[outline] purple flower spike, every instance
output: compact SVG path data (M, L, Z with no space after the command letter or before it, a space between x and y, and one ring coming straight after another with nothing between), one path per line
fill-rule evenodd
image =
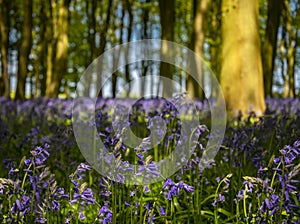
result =
M165 216L166 214L162 206L160 206L160 214L161 216Z

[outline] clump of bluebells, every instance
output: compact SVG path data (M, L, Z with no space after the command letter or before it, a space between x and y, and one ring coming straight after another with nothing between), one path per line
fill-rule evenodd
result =
M198 114L204 123L191 132L195 136L183 136L180 131L182 123L175 105L165 100L153 99L137 101L129 115L129 119L111 120L112 106L118 101L100 99L96 105L95 124L89 124L97 127L99 138L101 138L107 151L116 157L125 168L127 164L144 165L143 169L137 171L135 178L140 178L147 171L149 179L159 176L157 162L171 153L175 146L186 146L191 138L194 142L191 158L178 172L169 177L161 177L162 181L146 185L130 185L124 183L125 176L121 169L115 174L120 182L115 182L96 173L91 166L85 164L76 143L71 123L72 101L68 100L39 98L22 102L0 98L0 157L2 162L0 172L0 223L190 223L300 223L300 185L300 155L300 116L299 99L289 99L283 100L267 99L268 107L263 117L257 117L253 112L245 119L229 120L223 144L216 158L210 161L205 170L200 169L200 159L209 138L209 118L207 102L196 102L196 108L180 108ZM123 130L124 126L144 140L135 148L130 148L119 139L125 136L116 134L116 130ZM150 130L157 136L162 136L163 130L155 117L161 118L166 124L166 134L158 145L151 149ZM120 111L127 111L126 105L132 105L131 99L121 101ZM90 106L82 104L78 107Z
M258 170L257 177L244 176L243 189L239 191L235 200L237 206L242 205L243 209L243 221L262 223L300 223L300 207L299 203L300 191L300 141L295 141L293 145L288 145L281 149L278 157L273 158L268 167L262 167Z
M61 208L61 199L67 198L68 196L64 194L64 190L58 187L55 175L51 173L50 168L45 165L45 163L49 156L49 144L44 144L46 145L36 147L30 151L30 158L23 157L23 158L18 166L11 162L8 178L1 178L0 189L1 194L2 218L2 223L20 223L18 222L27 223L45 223L49 218L49 214L59 213Z
M93 191L84 180L87 171L91 170L91 167L83 163L79 164L75 172L69 176L70 186L69 190L58 186L58 181L55 176L50 172L50 168L45 163L50 155L48 151L50 147L47 143L43 146L38 146L32 150L29 158L23 157L19 166L17 167L12 163L8 174L9 178L0 178L1 223L50 223L57 222L72 223L78 221L93 220L94 223L111 223L112 212L105 206L100 206L96 201ZM94 205L99 208L95 210Z

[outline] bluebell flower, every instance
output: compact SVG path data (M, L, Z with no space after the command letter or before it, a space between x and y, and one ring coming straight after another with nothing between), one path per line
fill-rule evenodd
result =
M160 208L160 214L161 216L165 216L166 215L165 211L161 205Z
M100 217L100 221L101 219L103 224L106 223L111 223L112 221L112 215L113 215L111 211L105 206L102 206L99 211L98 216L99 219Z
M84 221L86 218L82 212L79 212L79 217L80 221Z
M152 202L150 200L149 203L148 201L144 207L149 211L150 211L152 204Z
M150 190L148 186L146 186L144 187L145 191L146 194L150 193Z
M194 187L186 184L184 183L183 182L183 187L185 191L189 193L194 191Z
M57 212L60 210L60 203L53 199L51 202L52 207L52 211Z
M219 196L218 199L219 202L224 202L225 200L225 196L224 196L221 194L217 195Z
M30 162L31 164L31 159L26 159L24 162L26 166L29 166Z

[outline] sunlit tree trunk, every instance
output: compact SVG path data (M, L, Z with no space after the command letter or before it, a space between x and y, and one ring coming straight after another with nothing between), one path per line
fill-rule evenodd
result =
M45 89L42 89L42 95L44 95L50 97L51 95L50 90L50 86L52 82L53 78L54 70L54 61L55 45L53 39L55 40L57 37L57 27L56 16L57 5L55 0L49 0L49 3L47 17L47 24L45 33L46 49L46 67L47 65L46 72L46 82Z
M203 59L203 48L205 37L205 19L210 2L210 0L194 0L194 15L193 28L191 40L191 44L190 48L199 56ZM203 82L204 80L202 72L203 73L201 64L195 64L197 73L198 82L188 74L187 79L187 88L188 94L192 97L194 97L202 99L204 96L203 87L204 89ZM199 85L198 83L199 82L201 83L202 87L202 89Z
M295 49L297 41L296 37L296 33L297 31L293 23L294 20L292 16L291 8L290 3L288 0L284 0L284 4L286 15L286 30L288 37L286 41L287 41L287 54L286 58L287 62L287 66L288 86L288 97L294 97L295 95L294 71L295 65ZM298 9L295 17L297 18L297 14L299 14L299 10L297 6L296 8Z
M289 89L288 82L288 77L286 72L285 59L285 43L285 38L286 34L285 29L281 29L281 38L279 48L279 56L281 69L281 76L283 80L283 97L287 97L288 95L288 87Z
M161 39L164 40L170 41L174 41L174 34L175 12L175 1L173 0L159 0L160 19L161 29ZM173 76L173 66L167 63L161 62L160 65L160 76L162 76L170 80L172 80ZM173 90L172 82L168 81L164 83L165 79L161 79L160 83L162 84L162 92L164 97L169 96L172 94ZM171 56L172 49L169 49L167 43L166 45L164 41L161 47L161 50L163 57L168 55L169 53Z
M57 97L59 93L59 90L61 82L63 76L66 72L67 67L67 63L68 41L68 28L69 20L68 22L69 10L69 5L71 0L63 0L60 5L59 8L59 17L57 25L57 34L54 63L53 73L52 75L51 82L47 83L47 87L46 94L47 97Z
M10 0L0 0L0 19L1 49L1 62L0 89L0 95L2 95L6 97L10 97L10 87L9 83L8 66L8 48L9 40L8 42L9 30L9 12L10 8L9 6ZM3 83L3 87L1 87L1 83Z
M40 12L39 17L39 25L40 29L39 34L39 40L37 46L37 55L36 66L35 71L36 69L35 78L35 85L36 89L35 93L35 97L42 96L46 95L45 94L46 82L46 74L47 68L45 60L47 45L46 34L47 20L46 7L45 2L42 1L40 4L40 9L39 7Z
M29 57L30 52L32 43L32 0L24 0L23 3L24 14L24 18L22 27L22 31L21 46L18 64L17 84L16 95L16 99L19 99L24 100L25 98L25 86L28 69Z
M221 85L227 105L227 109L232 112L241 112L245 115L251 109L259 115L263 113L265 108L263 85L263 76L261 58L259 33L258 18L258 0L240 0L236 1L232 0L224 0L222 3L222 10L223 14L222 23L222 57L221 80Z
M283 88L283 97L295 97L295 62L297 42L297 33L296 22L299 15L299 6L296 6L296 11L297 13L293 15L291 8L290 1L284 0L284 15L282 21L282 26L283 26L281 38L282 38L281 43L280 50L281 62L283 69L282 68Z
M280 23L280 19L281 13L283 6L283 0L268 0L268 15L266 27L266 32L265 34L262 55L263 68L264 82L264 86L265 96L272 96L272 87L274 67L277 47L277 43L278 29Z

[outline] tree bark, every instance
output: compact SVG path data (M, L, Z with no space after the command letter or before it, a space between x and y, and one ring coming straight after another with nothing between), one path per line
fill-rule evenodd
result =
M129 0L125 0L125 6L128 13L129 21L129 25L127 29L127 42L129 42L131 41L132 29L133 21L133 17L132 8ZM129 56L129 53L127 48L125 55L126 66L125 67L125 76L128 87L127 96L128 98L130 95L131 88L130 83L130 65L127 64Z
M293 25L294 20L292 15L291 12L290 3L288 0L284 0L284 6L286 14L286 31L288 35L287 44L287 54L286 58L287 62L287 66L288 86L288 97L295 97L295 85L294 78L295 58L296 46L297 41L296 36L297 31L295 27ZM296 18L299 11L299 10L297 10Z
M191 44L190 48L194 51L194 53L203 58L203 48L205 37L205 19L210 2L210 0L194 0L194 15L193 28L191 40ZM189 74L187 77L187 90L189 95L196 98L203 99L204 95L204 90L203 92L204 84L204 80L202 68L201 64L195 64L195 62L194 61L192 66L195 66L197 70L197 76L198 82L192 77ZM202 86L202 88L199 86L198 81Z
M89 45L89 49L88 56L85 61L85 67L87 68L91 62L95 59L96 45L96 16L97 4L97 0L93 0L90 2L91 1L86 1L86 7L87 27L87 38ZM92 74L87 76L85 76L84 90L84 94L85 96L89 96L91 91L90 92L93 77Z
M3 83L3 87L2 88L0 83L0 86L0 95L2 95L8 98L10 97L10 88L8 70L8 52L9 38L8 40L10 26L9 21L10 0L0 0L0 23L1 43L1 71L0 82L1 83Z
M292 15L291 7L290 5L290 1L284 0L284 14L282 22L283 29L282 30L281 51L280 49L282 65L283 69L282 76L284 82L283 85L283 98L290 97L295 97L296 93L295 92L295 62L297 42L297 33L296 22L299 15L299 6L296 6L296 15Z
M175 1L173 0L159 0L160 19L161 27L161 39L164 40L170 41L174 41L174 37L175 9ZM167 79L172 80L173 78L173 72L172 65L162 62L160 64L160 76L162 76L166 78ZM173 94L173 89L172 82L164 82L167 80L161 79L162 87L162 92L164 97L169 97ZM172 50L168 48L167 43L166 45L163 41L161 48L162 57L166 57L166 56L171 54Z
M266 27L266 31L264 39L263 49L262 56L263 68L264 82L264 86L265 96L272 96L272 87L274 67L277 47L277 38L278 30L280 22L280 18L283 6L283 0L268 0L268 14Z
M27 74L28 70L29 56L32 44L32 0L24 0L23 2L24 18L22 28L22 33L21 46L18 65L17 84L16 95L16 99L24 100L25 98L25 87Z
M35 97L44 96L45 94L46 82L45 84L46 77L46 73L47 69L46 62L45 58L47 49L47 42L46 33L48 22L47 23L46 5L44 1L42 1L40 5L39 23L40 30L39 33L39 41L37 45L37 59L36 63L35 86L36 86L35 93Z
M146 76L148 72L149 68L149 61L144 60L142 61L141 62L141 78L142 76L141 83L141 96L144 96L146 88ZM143 8L143 19L142 17L143 22L143 26L142 39L148 39L150 38L149 33L149 29L148 25L149 21L149 11L148 6ZM150 2L150 0L146 0L145 3L146 4L148 5Z
M56 1L54 0L48 0L49 4L48 12L47 17L47 24L45 33L46 49L46 84L44 89L42 89L42 95L44 95L48 97L50 97L50 91L49 87L51 84L53 79L54 67L54 60L55 46L54 41L57 37L57 35L56 16L55 18L57 8Z
M265 108L263 85L263 76L261 58L259 33L258 18L258 0L254 0L250 1L246 0L240 0L236 1L232 0L224 0L222 3L222 10L223 14L222 23L222 40L223 42L222 49L221 85L227 105L227 109L234 115L240 111L244 116L248 113L250 109L260 115L264 112Z
M66 72L67 67L67 63L68 41L68 28L69 20L68 22L69 12L69 5L71 0L63 0L59 8L59 17L57 25L57 29L56 50L55 54L54 63L53 73L51 78L51 82L47 84L46 96L49 97L57 97L59 93L59 90L61 82L63 76Z
M125 8L123 4L122 7L120 18L120 27L119 25L120 32L120 36L118 42L115 34L115 32L112 38L109 39L111 39L113 44L117 42L119 45L123 44L123 32L124 24ZM116 70L112 75L112 96L114 98L116 98L117 94L117 80L119 73L118 69L117 72ZM120 53L116 54L118 55L113 55L113 61L114 69L117 69L119 65L120 55ZM113 30L115 30L117 29L116 24L115 22L113 25Z
M221 57L221 21L220 17L221 13L221 0L218 0L213 3L215 4L210 4L210 18L209 23L210 21L209 34L209 42L208 40L209 45L210 61L211 68L215 74L217 80L220 80ZM218 94L217 89L215 86L211 86L211 94L213 98L217 96Z
M108 0L108 4L106 10L106 17L107 18L103 19L103 25L100 29L100 42L99 51L99 55L101 55L104 53L106 44L107 42L107 34L108 28L110 24L112 7L113 3L113 0ZM97 86L99 87L102 86L102 65L103 67L102 63L99 63L97 73ZM100 91L98 94L99 97L102 97L102 90L100 90ZM98 89L100 88L96 88Z

